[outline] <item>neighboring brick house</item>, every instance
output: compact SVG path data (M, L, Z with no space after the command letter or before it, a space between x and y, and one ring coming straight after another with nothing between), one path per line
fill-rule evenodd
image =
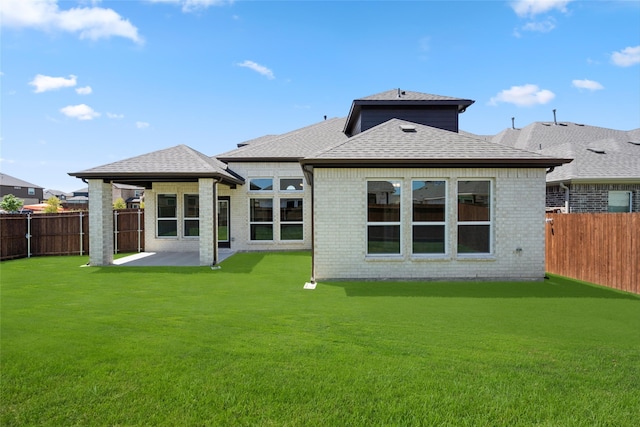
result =
M487 139L497 143L552 156L574 158L573 162L557 167L547 175L546 204L548 210L577 213L626 212L640 212L640 129L629 131L622 131L567 122L535 122L521 129L507 129L495 136Z
M140 208L144 195L144 188L139 186L123 184L114 182L112 185L112 202L115 203L120 197L124 200L128 209L136 209ZM71 196L68 196L63 204L67 208L76 210L81 209L85 210L89 208L89 187L84 187L73 192Z
M41 187L3 173L0 173L0 199L6 195L11 194L22 200L24 205L32 205L41 203L43 199L43 187Z
M472 100L396 90L354 100L347 117L330 119L282 135L268 136L239 144L237 149L211 158L183 145L70 174L88 180L92 203L90 210L91 242L91 265L103 265L112 262L110 218L105 213L111 205L106 195L111 182L145 186L145 248L149 251L199 251L201 265L216 264L218 245L241 251L282 250L313 250L313 280L346 279L414 279L437 278L482 279L542 279L544 275L544 192L546 172L571 160L504 146L458 133L458 115L472 105Z

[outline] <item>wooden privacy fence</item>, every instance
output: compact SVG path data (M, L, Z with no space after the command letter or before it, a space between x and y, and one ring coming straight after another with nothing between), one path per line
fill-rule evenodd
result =
M548 214L546 229L546 270L551 273L586 281L629 292L640 294L640 213L582 213L580 214Z
M87 211L52 214L6 214L0 215L0 260L48 255L85 255L89 253L89 217ZM144 211L137 209L114 210L114 252L140 252L144 250Z

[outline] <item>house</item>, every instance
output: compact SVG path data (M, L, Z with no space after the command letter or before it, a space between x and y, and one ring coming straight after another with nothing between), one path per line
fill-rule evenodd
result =
M458 116L473 104L472 100L406 91L397 89L354 100L346 118L332 118L285 134L267 136L242 143L234 150L210 157L182 145L70 174L90 182L91 265L109 265L113 258L109 190L112 182L145 187L145 247L147 251L198 251L201 265L216 264L219 246L237 251L312 250L313 267L312 280L351 279L491 279L541 279L544 275L544 234L545 176L549 171L571 160L497 144L458 133Z
M120 198L125 201L127 209L140 209L144 193L144 187L113 182L112 185L112 203L113 203ZM65 207L72 209L83 209L85 210L89 208L89 187L85 187L73 192L71 196L66 199Z
M39 186L0 172L0 199L6 195L11 194L22 200L24 205L39 204L43 199L43 188Z
M58 190L52 189L45 189L43 192L43 201L46 201L52 197L56 197L60 200L62 204L65 204L68 197L71 197L71 195L67 193Z
M629 132L568 122L552 122L534 122L521 129L509 128L489 139L493 142L552 156L567 157L574 159L571 163L559 166L547 175L546 204L548 210L568 213L634 212L640 212L640 128Z

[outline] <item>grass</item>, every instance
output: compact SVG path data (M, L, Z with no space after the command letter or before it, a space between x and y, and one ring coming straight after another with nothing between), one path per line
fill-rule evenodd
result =
M640 416L640 297L557 277L538 283L444 283L346 282L320 283L315 291L302 290L311 270L309 253L239 253L223 262L221 271L202 268L79 267L87 262L87 257L33 258L1 263L1 426L205 425L316 426L440 425L461 426L635 426Z

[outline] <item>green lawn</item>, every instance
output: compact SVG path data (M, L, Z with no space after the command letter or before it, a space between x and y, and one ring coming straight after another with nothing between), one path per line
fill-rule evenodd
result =
M540 283L441 283L350 282L320 283L316 290L302 290L311 270L309 253L237 254L222 263L222 269L199 268L79 267L87 262L87 257L47 257L1 262L1 426L139 426L410 426L429 425L474 426L635 426L640 418L640 297L555 277Z

